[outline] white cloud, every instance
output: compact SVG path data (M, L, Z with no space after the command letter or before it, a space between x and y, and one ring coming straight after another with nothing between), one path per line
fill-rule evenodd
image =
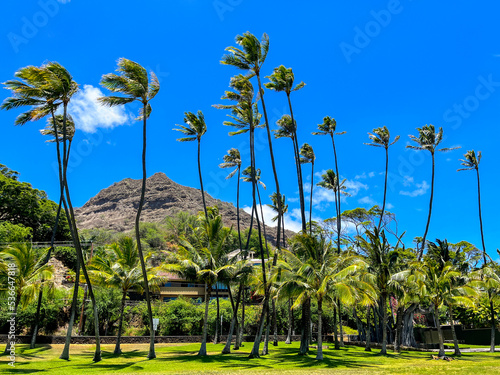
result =
M410 176L403 176L403 183L402 181L403 186L411 186L414 182L414 178Z
M386 208L389 209L389 210L394 208L394 205L390 203L386 203Z
M346 180L344 184L346 188L346 191L352 196L356 196L359 192L360 190L365 189L363 190L368 190L368 185L362 183L358 181L350 180Z
M428 183L424 180L421 184L417 183L416 185L417 189L410 191L400 191L400 194L403 195L407 196L414 197L420 196L425 194L429 188L430 187Z
M74 118L76 128L88 133L94 133L99 128L106 128L110 129L114 127L130 123L132 116L127 112L123 106L111 107L106 107L97 102L97 98L104 96L100 89L91 85L84 85L83 89L73 96L68 107L68 111Z
M368 174L368 178L369 177L371 178L375 176L375 172L369 172Z
M66 4L70 2L72 0L57 0L59 3Z
M358 202L358 203L362 204L366 204L372 206L376 205L377 203L374 199L368 196L366 196L364 197L359 199Z
M375 176L375 171L374 173L373 171L368 173L364 172L360 175L356 175L355 178L356 179L362 179L371 178Z

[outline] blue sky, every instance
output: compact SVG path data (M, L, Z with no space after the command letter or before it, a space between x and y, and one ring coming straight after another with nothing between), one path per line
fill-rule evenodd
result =
M343 208L367 207L382 201L384 160L383 150L363 145L368 141L367 132L386 124L393 135L401 135L401 139L391 150L388 200L409 245L414 236L423 235L430 192L430 155L405 149L409 134L416 134L416 128L429 123L445 128L443 147L462 146L460 150L437 155L435 201L428 239L445 238L452 242L466 240L480 246L475 174L471 172L456 172L461 157L469 148L484 152L481 166L484 227L488 252L496 259L497 192L500 181L496 167L500 160L494 133L500 119L500 42L499 5L489 2L408 0L339 2L319 1L305 3L301 1L197 0L144 1L139 6L133 1L42 1L2 3L3 13L9 15L0 25L0 46L3 57L0 69L0 81L10 79L18 68L51 60L61 62L71 73L82 89L73 100L72 108L79 130L75 138L73 157L70 162L70 180L74 204L79 207L102 189L126 177L140 178L141 126L133 120L139 108L135 105L107 111L95 104L95 98L106 91L99 86L100 76L116 69L116 60L121 57L131 59L156 72L163 87L152 103L153 111L148 127L148 175L161 171L180 184L197 187L196 145L176 142L175 124L182 123L183 112L203 110L209 128L202 145L205 189L215 197L235 203L236 180L226 181L218 165L229 148L249 149L246 136L228 137L228 128L222 125L226 112L215 108L236 69L219 64L225 47L232 45L237 34L249 31L260 37L265 31L270 37L270 51L263 69L265 76L281 64L293 68L297 83L303 81L308 85L292 96L300 143L309 142L316 151L318 173L334 166L329 138L310 135L327 114L337 120L339 130L348 132L337 139L340 174L347 179L351 196L344 201ZM0 151L0 162L21 173L21 180L30 182L56 200L58 193L54 145L45 143L38 130L46 125L43 121L20 127L13 126L17 111L1 111L0 120L3 127ZM293 209L298 209L298 193L290 140L280 139L274 142L281 187L289 200L292 213L287 219L292 230L299 225ZM274 189L265 135L263 130L257 135L258 163L270 195ZM284 93L266 92L265 97L271 124L288 111ZM318 189L314 201L314 217L324 219L334 215L331 197ZM243 188L242 207L251 203L248 186ZM2 91L0 101L9 95Z

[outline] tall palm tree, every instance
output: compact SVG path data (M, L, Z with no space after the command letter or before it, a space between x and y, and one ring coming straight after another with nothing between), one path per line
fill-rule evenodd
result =
M333 150L334 154L335 170L335 174L339 176L337 156L334 136L342 135L346 133L345 131L341 132L336 132L336 128L337 124L335 119L328 116L325 116L322 124L318 124L318 132L313 132L312 135L330 135L332 142ZM336 184L335 197L336 195L336 211L338 212L337 217L337 252L340 253L340 244L341 222L341 201L340 196L341 192L339 179L337 179Z
M69 157L67 140L68 134L68 117L67 108L72 97L78 90L78 85L73 79L71 75L63 66L56 62L50 62L39 67L29 66L21 69L14 74L18 80L11 80L4 83L13 92L13 96L5 100L0 108L8 110L24 106L31 106L30 110L18 116L15 122L16 125L23 125L30 121L38 120L46 116L51 115L57 147L57 158L59 166L59 178L62 201L68 221L77 257L77 263L82 264L82 270L88 284L90 297L92 301L95 314L95 325L96 347L93 361L97 362L101 360L100 342L97 318L97 308L85 265L83 261L83 254L80 242L66 175ZM76 306L78 287L74 291L71 316L64 349L60 359L69 359L69 348L72 328ZM55 118L55 111L62 106L62 130L57 129L58 124ZM62 132L63 148L63 154L61 159L59 144L58 131ZM80 268L77 264L77 273ZM31 344L34 346L34 339Z
M213 218L209 217L202 218L196 232L196 239L194 244L192 244L184 238L181 239L181 245L176 253L170 253L175 263L166 267L169 272L175 272L187 280L200 281L205 284L205 310L202 343L198 355L203 356L207 355L206 345L207 341L208 310L212 286L216 284L223 272L234 267L230 264L220 265L217 259L223 251L230 232L223 227L222 219L220 215Z
M430 124L417 129L419 136L409 135L410 139L415 142L418 146L408 145L405 147L415 150L426 150L431 153L432 161L431 190L427 223L418 254L418 260L422 259L423 252L426 245L426 239L431 218L434 192L435 164L435 155L436 151L443 152L451 151L459 147L437 149L443 138L443 129L440 127L438 132L436 133L434 125Z
M237 172L237 223L239 246L240 250L243 250L241 238L240 222L239 199L240 185L241 163L241 156L239 150L235 148L231 148L228 152L228 154L223 157L224 162L218 165L221 168L235 168L229 174L226 179L232 178Z
M487 265L486 255L486 251L484 237L482 220L481 207L481 198L480 183L479 166L482 156L481 150L476 154L474 150L469 150L464 155L465 159L460 159L461 163L464 168L457 169L457 171L474 170L476 171L477 178L478 194L478 201L479 217L481 237L483 250L483 264Z
M144 259L140 237L140 229L139 227L141 214L145 198L146 186L146 150L147 140L146 136L147 124L147 120L152 112L152 108L149 102L158 94L160 87L159 82L155 74L151 71L149 77L147 71L140 64L124 58L119 58L118 63L117 74L111 73L103 75L101 81L101 85L109 90L113 93L119 93L124 95L122 96L112 95L99 98L99 102L107 106L111 107L128 104L138 100L142 105L138 119L143 121L142 164L142 182L140 199L135 221L135 232L139 256L144 282L144 287L148 310L150 337L150 346L148 355L148 359L156 358L154 346L154 338L153 321L146 266Z
M283 246L285 249L286 245L285 224L284 220L284 216L288 211L288 204L286 204L286 199L285 195L282 195L281 200L281 204L282 212L283 214L281 218L282 222L282 240ZM279 219L279 213L278 215L279 209L278 197L275 191L274 193L270 195L271 200L272 204L267 204L267 206L271 208L276 214L271 220L274 222Z
M291 93L304 87L305 83L301 82L294 87L294 75L292 69L282 65L276 68L275 68L272 75L265 77L270 79L270 82L263 85L267 88L279 92L286 92L290 113L289 120L284 117L281 119L289 123L288 127L290 131L290 135L283 135L292 139L294 150L294 155L296 164L301 212L302 226L302 230L305 231L306 227L304 194L303 187L302 170L300 160L298 142L296 128L296 123L293 112L291 101ZM287 128L287 125L283 123L283 128ZM282 126L278 121L278 126ZM278 137L278 133L276 133L276 137Z
M393 249L386 238L384 230L380 231L375 227L372 231L366 231L366 238L362 237L359 240L359 247L366 257L369 265L369 272L373 274L375 282L380 298L380 307L382 311L382 347L381 354L387 355L387 305L388 299L391 289L391 278L394 273L394 269L398 256L398 249Z
M37 249L32 247L30 243L16 243L0 249L0 260L4 262L5 267L0 267L0 281L2 286L0 293L6 296L9 312L15 317L18 312L19 307L25 307L31 303L39 293L41 289L53 290L52 277L53 279L53 267L48 265L45 259L49 249ZM10 354L12 341L8 340L4 354ZM14 286L14 291L9 287L7 286Z
M232 78L230 82L230 87L235 91L226 91L222 99L226 99L237 102L235 104L227 105L215 105L216 108L231 110L230 121L224 121L224 125L235 127L237 130L228 134L231 135L243 134L249 132L250 137L250 154L251 170L255 170L255 149L254 145L255 141L255 129L262 126L260 124L261 115L258 110L257 102L254 102L254 91L253 86L247 77L240 74ZM258 331L252 352L249 357L259 357L259 346L261 338L265 313L268 307L268 298L265 298L263 312L260 319ZM257 213L257 201L256 197L257 185L256 180L252 178L252 212ZM262 247L261 232L258 215L256 215L262 265L263 270L265 270L265 260L264 252ZM248 249L252 231L253 219L253 214L251 218L250 228L245 249ZM227 57L235 63L238 59L235 60L230 57ZM279 243L280 238L278 234L277 238ZM267 283L266 278L263 283ZM265 271L263 273L265 279Z
M312 210L313 198L314 176L314 168L315 156L313 148L308 143L304 143L299 151L301 156L300 161L301 164L311 163L311 185L310 196L309 219L309 223L310 235L312 235Z
M123 237L119 241L112 244L107 247L108 252L93 257L88 266L89 270L89 274L95 285L98 285L102 287L119 289L122 293L117 339L114 351L115 356L121 354L122 352L120 347L125 303L128 293L132 291L139 293L144 293L144 282L136 244L132 238L128 237ZM162 279L158 273L154 271L153 267L149 266L147 268L149 285L156 287Z
M202 178L200 156L201 137L205 134L207 129L203 113L199 110L196 114L189 112L185 112L184 122L188 125L187 126L181 125L175 125L180 128L174 130L178 131L187 136L176 140L183 142L197 141L198 149L198 168L202 198L204 209L205 214L207 217L207 209L205 199L203 182Z
M377 147L383 147L385 150L386 161L385 166L385 175L384 190L383 203L378 226L378 230L380 231L383 219L386 202L387 184L388 173L389 155L388 151L390 146L396 143L400 138L399 134L391 143L390 138L390 134L388 128L385 126L373 129L373 133L368 133L370 140L371 138L372 143L364 143L367 145Z

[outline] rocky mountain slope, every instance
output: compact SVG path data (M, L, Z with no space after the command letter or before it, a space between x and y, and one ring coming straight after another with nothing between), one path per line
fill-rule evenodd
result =
M79 228L84 229L96 228L109 229L121 232L129 230L133 228L140 197L141 181L127 178L101 191L75 212ZM168 216L172 216L181 211L186 211L194 215L203 209L200 190L180 185L168 178L165 174L160 172L147 179L145 201L140 221L151 222L161 222ZM205 193L206 202L208 206L218 206L225 225L237 229L237 210L233 204L216 199ZM249 227L251 218L249 214L240 209L241 230ZM266 231L269 239L275 243L276 228L267 227ZM287 237L294 234L290 231Z

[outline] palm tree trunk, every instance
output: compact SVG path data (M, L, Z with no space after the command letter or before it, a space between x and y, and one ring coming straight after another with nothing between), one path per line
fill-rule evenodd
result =
M240 187L240 164L238 167L237 194L237 226L238 234L239 246L241 252L242 250L242 242L241 238L240 219L239 203Z
M384 215L385 208L386 202L387 185L388 171L388 162L389 158L388 151L388 147L385 147L386 156L385 175L384 189L383 204L380 218L378 226L378 230L380 231Z
M242 314L240 330L240 335L239 340L235 345L234 349L236 350L240 348L238 347L245 346L243 345L244 339L244 332L245 325L244 327L245 321L245 290L243 291L242 310Z
M338 170L338 164L336 150L333 133L331 134L334 156L335 166L337 178L337 190L335 195L336 197L337 222L337 253L340 254L340 245L341 225L341 204L340 200L341 196L340 191L340 178Z
M487 262L486 257L486 251L484 237L482 219L481 201L480 182L480 177L478 168L476 167L477 176L478 188L478 204L479 214L480 228L481 236L483 251L483 263L486 267Z
M312 164L311 175L311 182L310 201L309 220L310 231L310 235L312 235L312 214L313 196L314 178L314 159L311 164Z
M300 160L299 148L298 144L297 135L296 131L293 132L292 142L294 143L294 152L297 170L297 174L299 191L299 197L301 214L302 226L302 230L305 234L306 230L305 204L303 186L302 170ZM287 97L289 106L292 123L292 126L295 127L295 124L293 112L290 95L291 94L287 93Z
M234 303L232 294L231 289L228 283L227 286L231 303L232 304L233 314L228 335L225 346L222 351L222 354L229 354L234 330L236 326L235 347L239 339L238 330L239 330L238 323L238 312L239 304L241 297L241 292L243 288L243 284L241 282L240 285L237 296L236 303Z
M491 293L489 293L490 314L491 333L490 338L490 352L493 353L495 352L495 336L496 330L495 317L495 313L492 300Z
M339 350L340 348L339 342L338 339L337 317L337 310L336 306L334 306L333 315L333 321L334 339L334 346L335 350Z
M288 302L288 324L287 337L285 343L286 344L291 344L292 340L291 335L292 337L292 315L293 313L291 308L292 304L291 305L291 300L289 297Z
M439 352L438 356L442 357L443 356L445 355L444 346L444 341L443 334L438 314L438 307L434 305L434 310L433 315L434 313L435 321L437 326L439 342Z
M454 355L457 356L461 356L461 352L460 351L456 334L455 329L454 323L453 310L451 305L449 305L449 309L450 323L453 340L454 346Z
M338 304L338 311L339 319L340 337L340 347L344 347L343 327L342 322L341 307L341 303L339 299Z
M70 315L70 320L69 320L65 343L63 350L59 358L65 360L69 360L69 348L70 348L72 332L76 313L76 308L78 301L78 295L80 272L80 260L77 256L76 264L75 277L75 281L73 294Z
M310 306L311 302L309 297L302 306L302 318L301 339L299 353L299 355L306 355L309 350L309 333L310 327L309 323L310 319Z
M126 292L123 292L120 310L120 314L118 330L116 346L115 345L114 354L118 355L122 353L120 346L121 342L122 328L124 311L126 298Z
M207 341L208 319L208 315L209 305L211 290L211 286L209 286L206 282L205 284L205 312L204 319L203 332L202 341L200 349L198 353L198 356L205 356L207 355L206 344L207 346Z
M273 314L272 318L273 334L273 346L278 346L278 337L277 322L277 318L276 303L274 299L273 298L272 305L272 310Z
M382 306L381 304L383 318L382 323L382 347L381 354L386 355L387 353L387 297L386 293L382 293Z
M202 178L201 167L201 159L200 161L201 155L201 149L200 151L201 145L201 141L198 137L198 170L199 174L200 186L202 196L202 200L204 209L205 217L208 218L207 209L205 198L203 182Z
M217 344L219 340L218 340L220 321L220 311L219 298L218 287L217 282L215 286L216 298L216 306L217 310L216 319L216 326L213 344Z
M147 176L146 171L146 147L147 143L146 132L146 116L143 116L143 139L142 162L142 170L143 174L142 181L141 194L138 209L135 220L135 228L136 240L144 283L144 291L147 304L150 336L150 343L149 352L147 358L152 359L156 358L154 343L155 333L153 327L153 320L151 304L146 267L143 254L140 236L140 218L145 198L146 186L146 180ZM143 113L147 113L146 104L144 104Z
M371 332L370 323L371 307L369 306L367 306L367 312L366 321L367 325L366 334L365 351L371 351Z
M266 355L269 354L269 347L268 349L269 343L269 336L270 332L271 320L270 310L268 309L266 317L266 327L264 343L262 353L262 355Z
M398 306L397 310L396 325L396 332L395 337L394 352L400 353L401 349L401 342L402 326L403 314L404 310L402 306Z
M322 300L319 296L318 301L318 326L317 347L317 354L316 359L319 360L323 360L322 339Z
M435 156L433 151L432 154L432 165L431 186L431 194L429 204L429 209L427 222L426 227L423 238L420 250L418 254L418 261L420 261L421 260L426 243L426 238L428 231L430 223L432 210L433 198L434 190L435 168Z

